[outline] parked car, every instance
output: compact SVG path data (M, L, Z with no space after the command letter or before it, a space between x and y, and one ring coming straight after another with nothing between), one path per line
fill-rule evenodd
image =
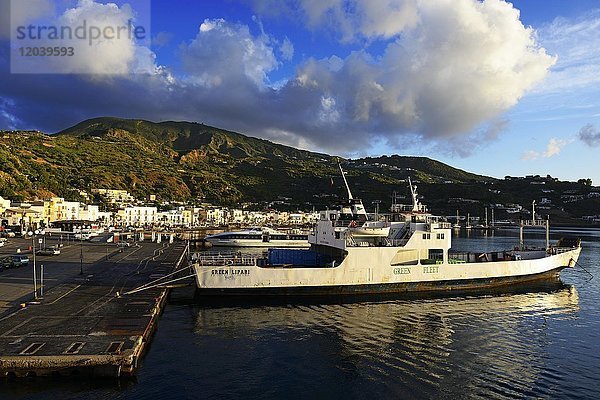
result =
M13 238L17 235L12 230L8 229L3 229L5 230L0 231L0 236L7 238Z
M56 248L43 248L36 251L37 256L38 255L59 255L60 253L60 249Z
M129 242L119 242L115 245L118 245L116 246L122 248L126 247L130 247L131 246Z
M5 268L14 268L24 266L28 266L29 262L29 259L27 255L10 255L12 256L7 256L1 259L0 260L0 264Z

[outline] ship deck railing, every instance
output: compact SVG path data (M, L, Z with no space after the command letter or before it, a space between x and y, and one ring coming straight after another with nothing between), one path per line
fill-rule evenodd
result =
M566 252L571 251L575 248L573 247L556 247L552 246L554 247L550 247L549 251L552 255L565 253Z
M253 254L247 254L239 252L228 252L224 253L208 254L199 255L194 259L200 266L226 266L230 265L243 266L255 266L257 263L257 259L261 256Z

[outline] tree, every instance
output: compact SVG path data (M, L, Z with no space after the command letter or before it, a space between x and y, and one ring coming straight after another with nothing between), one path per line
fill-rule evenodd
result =
M577 181L578 184L581 184L587 186L592 186L592 180L590 178L584 179L582 178Z

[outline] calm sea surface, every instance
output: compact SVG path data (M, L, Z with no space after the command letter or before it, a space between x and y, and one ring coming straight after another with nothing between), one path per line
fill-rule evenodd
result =
M498 294L482 294L447 298L362 299L294 304L230 305L170 304L165 310L151 347L134 382L85 382L35 380L15 382L0 381L0 399L278 399L485 398L600 399L600 230L557 230L550 235L553 241L562 236L580 236L584 247L579 262L582 267L562 271L562 284ZM457 250L500 250L514 246L518 238L518 230L503 230L485 236L455 237L453 248ZM544 232L540 231L525 244L544 245ZM592 280L583 267L593 275Z

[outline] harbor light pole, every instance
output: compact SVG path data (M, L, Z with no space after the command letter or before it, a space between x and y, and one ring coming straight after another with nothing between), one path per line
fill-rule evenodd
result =
M80 238L80 275L83 275L83 226L81 226L79 240Z
M37 283L36 260L36 253L35 244L36 236L45 234L44 230L36 230L34 231L29 231L28 230L27 235L31 236L32 240L32 249L33 271L33 277L34 295L34 299L38 300L37 287Z
M83 239L81 236L80 241L81 239L80 248L80 275L83 275Z

